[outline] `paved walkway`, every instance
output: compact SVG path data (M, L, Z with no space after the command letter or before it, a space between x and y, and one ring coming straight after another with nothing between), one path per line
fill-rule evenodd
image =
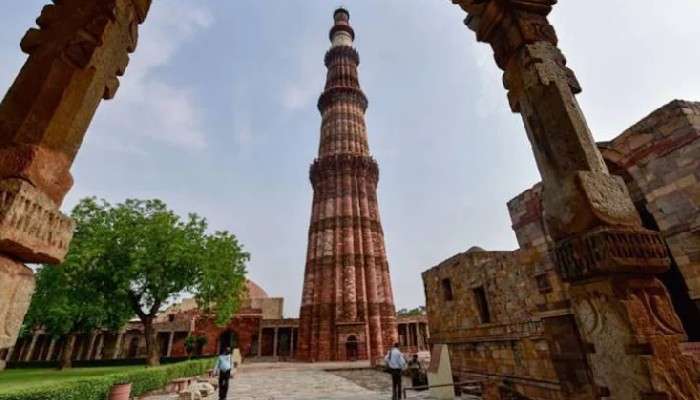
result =
M356 363L317 363L313 364L299 363L257 363L245 364L239 369L231 383L228 399L233 400L385 400L391 399L391 383L389 375L376 370L368 370L368 363L358 362ZM431 400L427 392L409 392L409 399ZM177 396L161 396L151 397L143 400L171 400Z

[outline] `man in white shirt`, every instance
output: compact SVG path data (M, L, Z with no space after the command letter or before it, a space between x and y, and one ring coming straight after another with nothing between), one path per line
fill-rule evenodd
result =
M216 364L214 370L214 374L219 376L219 400L226 400L227 397L232 370L234 367L231 357L231 348L226 348L217 358Z
M393 347L389 351L385 357L386 365L392 377L392 400L401 400L401 379L402 370L406 368L406 362L404 357L399 348L399 344L395 343Z

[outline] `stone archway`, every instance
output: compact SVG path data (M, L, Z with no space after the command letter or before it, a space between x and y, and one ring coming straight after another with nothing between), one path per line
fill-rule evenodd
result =
M357 336L352 335L347 338L345 345L345 349L346 359L349 361L354 361L358 360L359 356L359 352Z
M221 333L219 337L218 344L218 350L219 354L220 354L227 349L231 349L231 351L238 346L238 335L234 330L230 329Z

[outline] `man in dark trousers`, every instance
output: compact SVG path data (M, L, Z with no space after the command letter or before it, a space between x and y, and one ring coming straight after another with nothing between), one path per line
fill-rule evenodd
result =
M219 389L219 400L226 400L228 392L229 386L233 365L231 358L231 348L227 348L221 352L217 359L216 364L214 370L214 374L218 375Z
M391 348L385 357L386 366L392 377L392 400L400 400L402 387L401 388L402 370L406 368L406 362L404 357L399 348L399 344L395 343L392 349Z

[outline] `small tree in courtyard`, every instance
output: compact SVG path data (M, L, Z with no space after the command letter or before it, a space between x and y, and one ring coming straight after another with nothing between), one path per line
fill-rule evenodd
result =
M148 365L159 365L160 354L154 320L161 308L176 296L186 292L194 294L202 307L215 313L218 321L228 320L236 312L245 287L245 262L250 258L233 235L227 232L206 233L207 221L193 213L182 219L159 200L129 200L113 206L106 202L88 198L82 200L75 208L72 215L76 222L78 232L84 232L89 239L75 242L71 245L70 256L80 261L83 268L89 269L96 288L111 302L128 305L143 323L146 343Z
M126 304L112 301L108 294L100 290L101 285L94 282L99 278L94 268L81 260L78 253L74 252L68 255L64 263L59 266L43 266L36 274L36 290L23 325L28 329L43 328L47 334L55 338L65 336L59 363L59 369L71 368L76 335L80 333L88 333L101 328L113 330L119 329L134 314ZM80 243L84 238L81 231L77 231L73 240L73 247L81 247Z

